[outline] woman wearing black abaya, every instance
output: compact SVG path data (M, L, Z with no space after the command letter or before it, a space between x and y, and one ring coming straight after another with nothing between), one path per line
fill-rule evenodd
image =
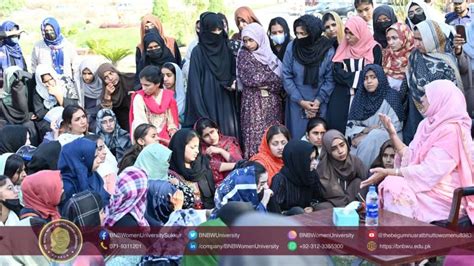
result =
M222 20L216 13L206 12L201 15L200 20L199 44L195 48L192 53L189 72L188 87L186 97L186 107L184 127L192 127L199 118L206 117L218 123L223 134L227 136L233 136L239 138L238 116L237 109L235 86L236 71L235 60L229 45Z
M161 69L162 65L168 62L176 63L176 60L171 51L166 45L163 39L156 28L152 28L149 32L144 35L143 41L145 46L145 50L137 67L137 71L135 75L135 86L140 86L139 75L142 69L147 66L150 65L158 66Z
M19 148L25 145L30 145L30 135L27 128L23 126L19 125L7 125L0 130L0 155L6 153L16 153Z
M195 195L200 193L200 200L202 201L202 205L197 202L194 206L210 209L214 208L214 202L215 186L212 171L210 168L208 156L203 156L200 152L199 137L195 131L188 129L181 129L174 134L170 142L169 147L173 152L172 153L170 163L170 169L182 176L187 182L197 183L200 192L194 191Z
M300 140L292 140L284 147L283 156L284 166L279 173L274 176L272 180L271 189L274 193L273 198L277 204L277 208L269 211L280 213L284 212L296 207L305 208L310 208L311 203L319 198L321 191L321 185L316 172L318 153L316 147L308 142Z

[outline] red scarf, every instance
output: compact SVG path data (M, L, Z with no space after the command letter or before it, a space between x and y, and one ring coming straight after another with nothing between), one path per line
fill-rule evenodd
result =
M132 125L134 118L134 114L133 103L134 99L137 94L141 95L148 110L149 111L154 114L162 114L170 109L172 116L176 126L180 125L179 124L178 111L176 100L174 98L174 90L162 89L162 95L161 104L158 104L154 97L152 95L148 95L142 90L136 91L132 96L132 103L130 107L129 119L131 136L133 135ZM163 139L169 140L170 138L168 131L168 127L166 123L161 132L159 132L159 137Z

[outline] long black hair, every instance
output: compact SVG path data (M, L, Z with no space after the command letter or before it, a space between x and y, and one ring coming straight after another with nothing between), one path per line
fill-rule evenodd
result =
M8 158L5 163L5 166L4 175L7 175L11 180L16 173L20 174L22 169L24 169L25 165L24 161L22 157L16 154L11 154Z
M282 62L288 43L292 40L290 33L290 30L287 22L284 18L280 17L276 17L272 19L271 18L268 29L267 34L270 40L270 45L273 52ZM282 45L281 43L281 47L280 51L277 50L277 46L272 40L270 36L271 36L271 27L274 25L278 25L282 26L283 29L285 34L285 40Z

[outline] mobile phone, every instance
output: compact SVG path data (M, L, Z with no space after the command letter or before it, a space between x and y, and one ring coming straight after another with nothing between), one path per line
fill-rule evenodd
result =
M461 36L465 41L466 39L466 35L465 26L463 25L457 25L455 26L456 32L457 34Z

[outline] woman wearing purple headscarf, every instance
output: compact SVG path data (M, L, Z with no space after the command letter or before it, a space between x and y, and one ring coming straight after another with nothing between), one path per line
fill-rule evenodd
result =
M259 23L252 23L243 28L241 33L243 45L238 54L237 61L237 76L243 87L241 105L241 126L244 149L244 157L249 158L258 152L261 137L264 133L265 129L273 125L282 123L282 103L281 92L283 91L282 76L282 63L272 51L264 28Z
M73 66L75 66L75 61L77 57L77 54L73 46L61 33L59 24L55 18L49 17L44 19L41 25L41 29L43 40L38 41L33 48L31 62L32 72L36 72L37 65L42 64L50 65L59 74L74 79L73 72Z

